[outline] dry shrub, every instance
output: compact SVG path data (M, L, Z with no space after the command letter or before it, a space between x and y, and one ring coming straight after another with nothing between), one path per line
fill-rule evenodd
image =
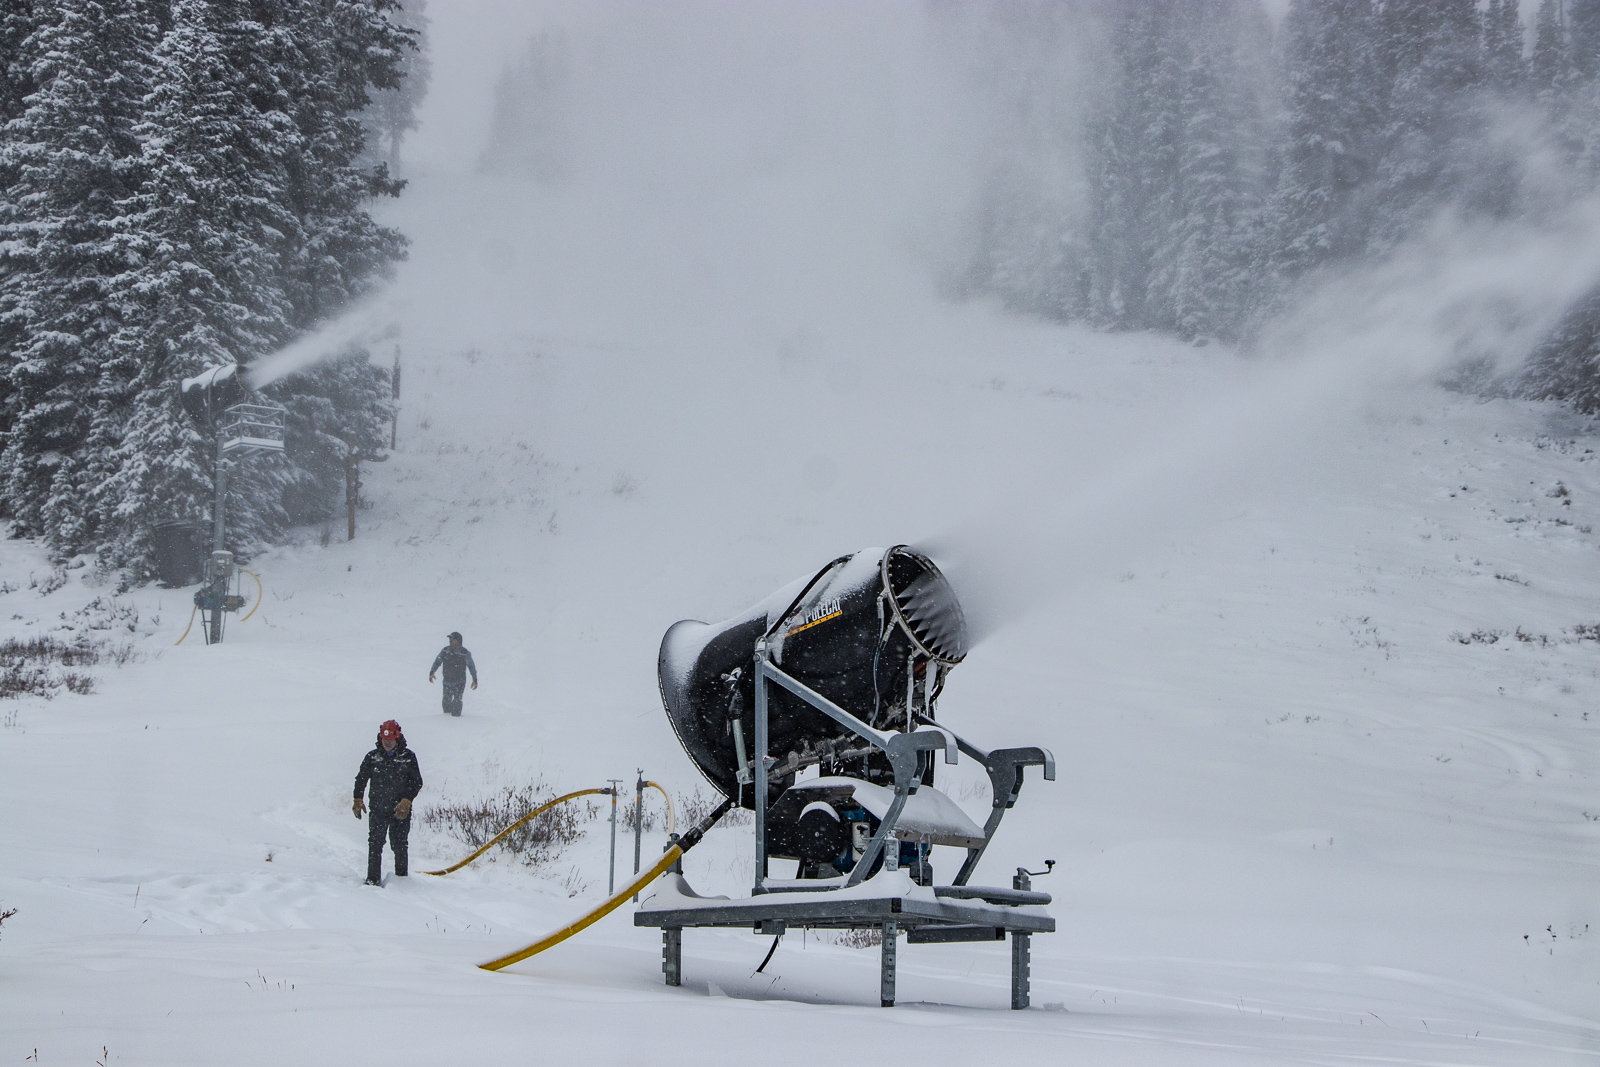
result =
M876 928L868 929L851 929L834 932L831 938L824 937L823 941L831 940L833 944L843 947L858 949L868 949L881 947L883 942L882 931Z
M706 794L698 784L692 794L679 794L675 801L678 823L678 832L683 833L695 826L726 799L718 793ZM747 809L734 807L725 814L716 825L722 827L752 825L753 813Z
M51 699L63 687L74 693L86 694L93 691L94 678L86 673L60 668L92 665L100 661L102 652L100 645L82 640L70 644L45 635L27 640L10 639L0 643L0 698L17 698L28 695Z
M423 823L431 830L454 837L474 849L483 845L507 827L557 795L541 781L519 787L508 786L487 799L458 801L446 798L423 813ZM515 855L527 866L537 867L555 860L565 847L578 841L583 835L583 826L595 819L599 809L590 801L571 801L554 807L520 826L497 845Z

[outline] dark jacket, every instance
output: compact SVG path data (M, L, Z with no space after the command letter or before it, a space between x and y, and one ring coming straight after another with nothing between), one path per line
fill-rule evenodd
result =
M420 793L423 783L418 762L402 737L392 752L385 752L380 743L365 755L354 783L354 797L361 798L370 780L371 790L368 805L374 812L388 813L401 798L413 799Z
M465 684L466 672L470 670L474 684L479 681L472 655L464 646L457 648L448 645L441 650L430 669L430 674L438 672L443 664L443 678L445 683L458 685Z

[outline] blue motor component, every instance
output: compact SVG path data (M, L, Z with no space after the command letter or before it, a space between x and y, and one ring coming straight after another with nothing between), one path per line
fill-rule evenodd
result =
M909 841L899 841L899 864L905 868L921 862L926 859L929 846L924 843Z
M243 607L245 600L242 596L226 593L226 586L209 585L203 587L194 594L193 598L195 606L205 611L221 610L235 612Z
M847 848L833 860L833 866L842 874L849 874L853 869L857 859L880 824L879 820L857 804L841 809L840 816L843 823L851 827L851 839Z

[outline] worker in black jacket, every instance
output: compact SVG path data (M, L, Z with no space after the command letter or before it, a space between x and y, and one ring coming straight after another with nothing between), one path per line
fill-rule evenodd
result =
M366 885L381 885L382 850L387 835L394 858L395 876L408 876L408 839L412 803L424 784L417 759L408 747L399 724L391 719L380 725L376 747L366 754L355 780L352 810L359 820L368 811L362 797L370 785L369 852Z
M478 677L472 655L462 644L462 636L458 631L448 634L448 644L439 653L430 669L429 682L433 682L437 673L443 668L443 710L445 714L459 717L462 712L462 698L468 670L472 676L471 688L475 691L478 686Z

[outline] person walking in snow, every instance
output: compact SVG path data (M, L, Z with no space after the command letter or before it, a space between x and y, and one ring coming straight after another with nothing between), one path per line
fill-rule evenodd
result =
M376 745L364 758L355 780L352 809L356 818L368 817L369 851L366 885L381 886L382 851L387 836L394 859L394 872L397 877L408 876L408 840L412 803L424 784L417 759L407 746L401 727L395 720L386 720L379 728ZM370 784L370 812L362 799Z
M448 634L448 645L441 650L432 665L428 679L431 684L443 665L443 710L445 714L459 717L462 712L462 699L468 670L472 676L471 688L475 691L478 686L478 678L472 654L462 645L462 636L458 631Z

